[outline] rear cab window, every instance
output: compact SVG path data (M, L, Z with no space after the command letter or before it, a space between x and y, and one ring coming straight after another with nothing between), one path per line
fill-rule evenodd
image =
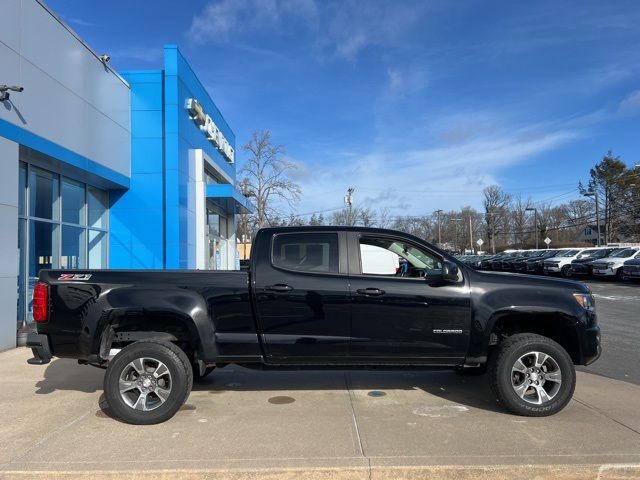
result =
M272 243L271 262L274 267L295 271L317 273L339 273L339 258L338 237L337 233L311 233L287 233L275 235Z

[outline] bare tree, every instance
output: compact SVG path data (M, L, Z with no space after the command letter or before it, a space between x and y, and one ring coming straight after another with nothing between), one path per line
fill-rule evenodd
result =
M250 215L248 227L261 228L272 224L271 220L281 216L277 209L276 202L283 201L291 207L299 200L301 193L300 187L288 175L290 171L296 169L296 165L283 158L284 150L283 146L273 144L270 130L254 131L252 137L248 143L243 146L243 150L249 154L246 162L240 173L240 188L246 196L253 197L256 210L255 214Z
M321 212L318 216L317 214L313 213L308 223L311 226L321 226L325 224L325 221L324 216Z
M523 200L520 194L517 194L512 204L511 217L516 245L523 247L527 236L526 234L527 214L527 209L531 207L531 199Z
M483 202L485 210L485 214L486 230L487 236L491 243L492 253L495 253L495 238L500 231L500 227L503 226L502 233L504 233L504 224L507 217L507 213L510 200L510 195L506 193L497 185L486 187L483 191L484 198Z

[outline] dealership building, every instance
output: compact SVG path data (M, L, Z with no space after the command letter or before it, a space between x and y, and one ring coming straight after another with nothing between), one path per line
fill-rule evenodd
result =
M17 330L31 323L31 295L40 268L84 269L105 268L162 269L238 269L235 230L235 215L252 211L251 203L236 189L235 135L176 45L164 46L163 64L156 70L116 72L40 0L3 0L3 24L0 35L0 207L0 350L15 346ZM5 90L2 85L21 87L23 91Z

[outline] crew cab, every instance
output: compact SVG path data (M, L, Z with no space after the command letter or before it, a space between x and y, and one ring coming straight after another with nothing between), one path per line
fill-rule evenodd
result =
M544 260L557 256L562 250L556 249L549 249L540 254L539 256L526 260L526 272L535 274L539 273L543 273L543 266Z
M640 279L640 258L637 258L625 261L623 265L623 274L624 278L629 279Z
M607 247L599 247L597 248L585 250L580 256L580 257L571 261L571 276L582 275L591 275L593 262L606 258L624 249L621 248Z
M571 262L575 259L580 258L580 255L587 249L581 248L573 249L566 250L551 258L546 259L543 263L543 272L545 275L554 274L559 274L567 278L571 276Z
M167 420L185 403L194 381L229 363L260 369L311 368L451 368L463 373L482 373L486 367L498 399L507 409L519 415L544 416L560 411L571 400L576 380L574 365L589 365L601 355L600 335L593 297L586 286L574 281L475 271L420 238L390 230L347 227L293 227L261 229L254 238L249 271L224 271L42 270L34 290L33 311L38 331L27 338L34 355L30 364L46 364L55 356L105 368L104 394L114 416L132 424L152 424Z
M592 263L592 272L594 276L606 277L611 276L616 276L621 279L623 278L623 265L627 260L640 257L640 247L629 247L600 260L596 261Z

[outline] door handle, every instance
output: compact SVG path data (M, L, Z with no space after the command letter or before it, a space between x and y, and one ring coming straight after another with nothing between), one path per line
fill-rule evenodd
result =
M358 289L356 290L358 294L362 295L371 296L380 296L385 294L385 291L378 288L367 288L363 289Z
M278 292L288 292L294 289L290 286L285 284L276 284L274 285L266 286L265 289L269 291Z

